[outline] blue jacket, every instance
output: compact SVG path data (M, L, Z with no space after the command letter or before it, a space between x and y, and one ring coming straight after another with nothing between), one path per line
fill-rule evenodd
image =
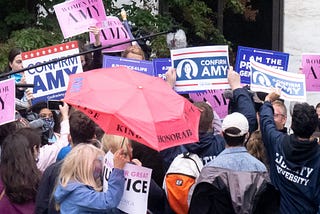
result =
M316 141L300 141L293 135L289 135L281 132L276 129L273 116L273 109L270 102L265 102L260 110L261 130L263 140L269 157L270 165L270 175L272 183L279 190L281 195L280 204L280 212L293 214L300 213L308 214L317 212L320 201L320 151L319 146Z
M62 187L60 183L55 191L54 195L56 202L60 204L60 209L61 213L75 214L86 213L115 213L117 207L120 201L123 194L125 180L124 175L124 171L119 169L114 169L111 174L108 183L108 192L96 192L93 188L78 182L69 182L66 187Z
M220 135L214 135L212 131L207 133L199 133L199 141L198 143L186 144L182 146L182 151L185 152L190 152L198 155L201 160L202 160L204 166L206 164L215 158L220 152L224 150L225 146L225 142L224 138Z

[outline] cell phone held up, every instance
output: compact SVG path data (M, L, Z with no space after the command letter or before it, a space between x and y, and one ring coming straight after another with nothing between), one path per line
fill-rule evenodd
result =
M48 109L53 110L60 110L59 107L59 105L63 106L63 101L57 100L49 100L48 99L47 104Z

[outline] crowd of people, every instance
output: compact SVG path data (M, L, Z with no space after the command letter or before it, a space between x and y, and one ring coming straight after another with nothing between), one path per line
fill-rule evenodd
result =
M320 165L319 135L320 115L320 103L315 107L306 103L295 103L292 110L290 127L285 127L288 112L278 89L263 95L249 91L247 87L242 87L239 74L230 67L228 71L228 80L231 90L229 113L222 121L209 102L194 102L189 99L201 112L199 127L199 141L166 149L160 152L154 150L140 143L121 136L117 136L106 133L83 113L71 107L65 103L56 110L49 109L46 103L32 104L32 90L19 87L16 92L16 121L0 125L0 213L124 213L118 207L123 194L125 183L124 166L130 164L147 167L152 169L147 208L147 213L176 213L175 208L169 202L163 186L168 168L177 155L188 152L197 155L203 163L203 167L193 188L188 207L188 213L319 213L320 193L320 178L318 172ZM96 51L92 54L82 56L81 60L84 71L102 67L102 51ZM108 151L114 155L114 168L108 180L108 189L103 192L103 158ZM13 49L9 54L7 72L22 70L21 50ZM144 53L137 44L126 49L121 56L141 60L145 59ZM166 81L173 88L176 76L175 69L170 68L166 74ZM7 78L15 78L16 83L25 83L24 73L18 73ZM96 36L95 48L101 46L98 29L94 27L89 30Z

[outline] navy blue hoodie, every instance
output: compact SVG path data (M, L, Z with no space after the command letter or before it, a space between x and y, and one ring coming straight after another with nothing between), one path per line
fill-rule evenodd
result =
M270 175L272 183L279 190L281 195L280 204L280 213L286 213L295 214L302 213L306 214L317 213L320 200L320 150L317 141L299 141L295 135L288 135L277 130L274 123L272 106L270 102L265 102L260 110L261 130L263 141L267 150L270 162Z

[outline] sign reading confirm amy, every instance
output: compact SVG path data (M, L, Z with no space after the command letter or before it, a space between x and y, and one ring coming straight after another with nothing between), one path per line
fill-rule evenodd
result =
M178 92L186 92L199 91L213 89L219 89L230 88L227 79L227 70L229 66L228 51L228 46L202 46L204 47L182 48L184 49L171 50L171 55L172 65L177 71L177 79L175 89Z
M127 67L133 70L153 76L153 64L151 61L141 60L131 59L119 57L104 55L103 58L103 67L106 68L112 67L123 66Z
M288 66L289 54L285 53L267 50L259 49L252 48L239 46L238 49L236 60L235 70L240 74L241 78L241 83L248 84L250 84L250 60L252 59L257 62L270 66L277 69L287 71Z
M45 101L53 99L58 100L64 98L65 93L69 79L69 75L82 72L82 68L81 63L80 56L62 60L56 62L41 66L25 71L26 79L27 83L34 84L33 93L35 98L32 102L36 103L41 101ZM62 44L48 47L28 52L22 53L23 65L25 68L30 67L56 59L79 53L78 45L77 42L69 42Z
M251 60L251 87L250 85L251 90L264 92L269 93L271 88L281 88L281 96L280 98L291 101L306 101L306 91L305 74L298 74L287 72L282 71Z

